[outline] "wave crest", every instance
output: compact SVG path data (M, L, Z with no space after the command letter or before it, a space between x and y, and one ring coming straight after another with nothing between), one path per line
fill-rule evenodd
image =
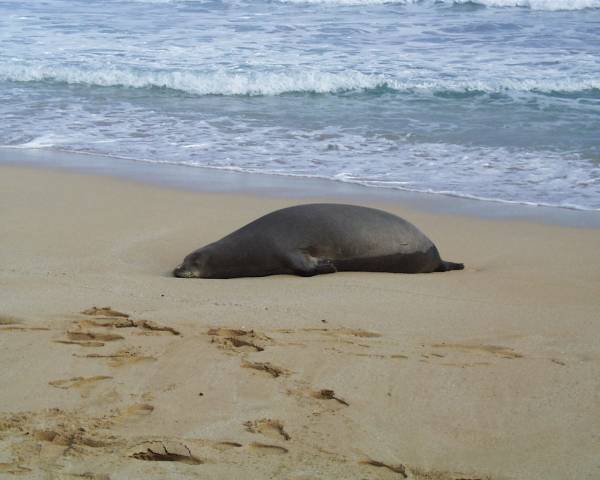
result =
M382 76L365 74L355 71L332 73L316 71L304 71L292 73L263 72L243 73L233 73L222 71L204 73L189 71L139 71L120 69L93 69L66 67L17 66L0 71L0 80L22 82L48 81L99 86L117 86L137 88L165 88L198 95L279 95L285 93L331 93L381 88L387 86L387 81Z
M450 80L428 81L416 79L396 79L377 74L367 74L356 71L328 72L309 70L282 72L259 72L235 73L223 71L209 72L179 71L137 71L130 69L93 69L78 67L29 66L9 66L0 66L0 80L18 82L50 82L108 87L147 88L163 88L198 95L276 95L296 93L335 93L383 90L399 92L426 92L438 94L534 92L541 93L573 93L591 91L600 91L600 78L562 79L505 79L500 81L490 80Z

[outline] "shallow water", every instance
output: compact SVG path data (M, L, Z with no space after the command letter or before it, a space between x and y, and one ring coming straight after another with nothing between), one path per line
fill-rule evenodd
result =
M106 155L118 163L122 158L284 175L313 176L368 185L504 201L600 210L600 0L485 0L479 3L447 2L385 2L377 0L245 1L51 1L43 2L0 1L0 144L7 148L46 148Z

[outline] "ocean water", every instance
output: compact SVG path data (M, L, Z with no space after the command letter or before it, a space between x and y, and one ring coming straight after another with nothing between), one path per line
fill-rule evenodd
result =
M472 198L600 211L600 0L389 0L54 0L36 1L0 0L0 149L46 149L106 155L114 164L129 160L284 175L326 178L378 188L391 188Z

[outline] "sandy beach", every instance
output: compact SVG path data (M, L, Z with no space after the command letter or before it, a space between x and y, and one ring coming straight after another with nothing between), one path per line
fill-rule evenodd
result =
M0 169L0 407L0 478L63 479L348 479L600 479L600 231L531 222L426 213L394 203L369 203L411 220L437 244L444 259L466 263L465 271L416 275L342 273L306 278L287 276L225 280L174 279L169 273L187 253L276 208L313 201L339 201L335 198L270 198L247 194L197 193L101 176L3 165Z

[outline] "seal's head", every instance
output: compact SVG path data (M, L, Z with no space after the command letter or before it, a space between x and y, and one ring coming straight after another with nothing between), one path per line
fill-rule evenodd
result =
M173 270L173 274L175 277L184 278L199 278L203 276L202 273L205 271L206 257L201 250L192 253L185 257L183 263Z

